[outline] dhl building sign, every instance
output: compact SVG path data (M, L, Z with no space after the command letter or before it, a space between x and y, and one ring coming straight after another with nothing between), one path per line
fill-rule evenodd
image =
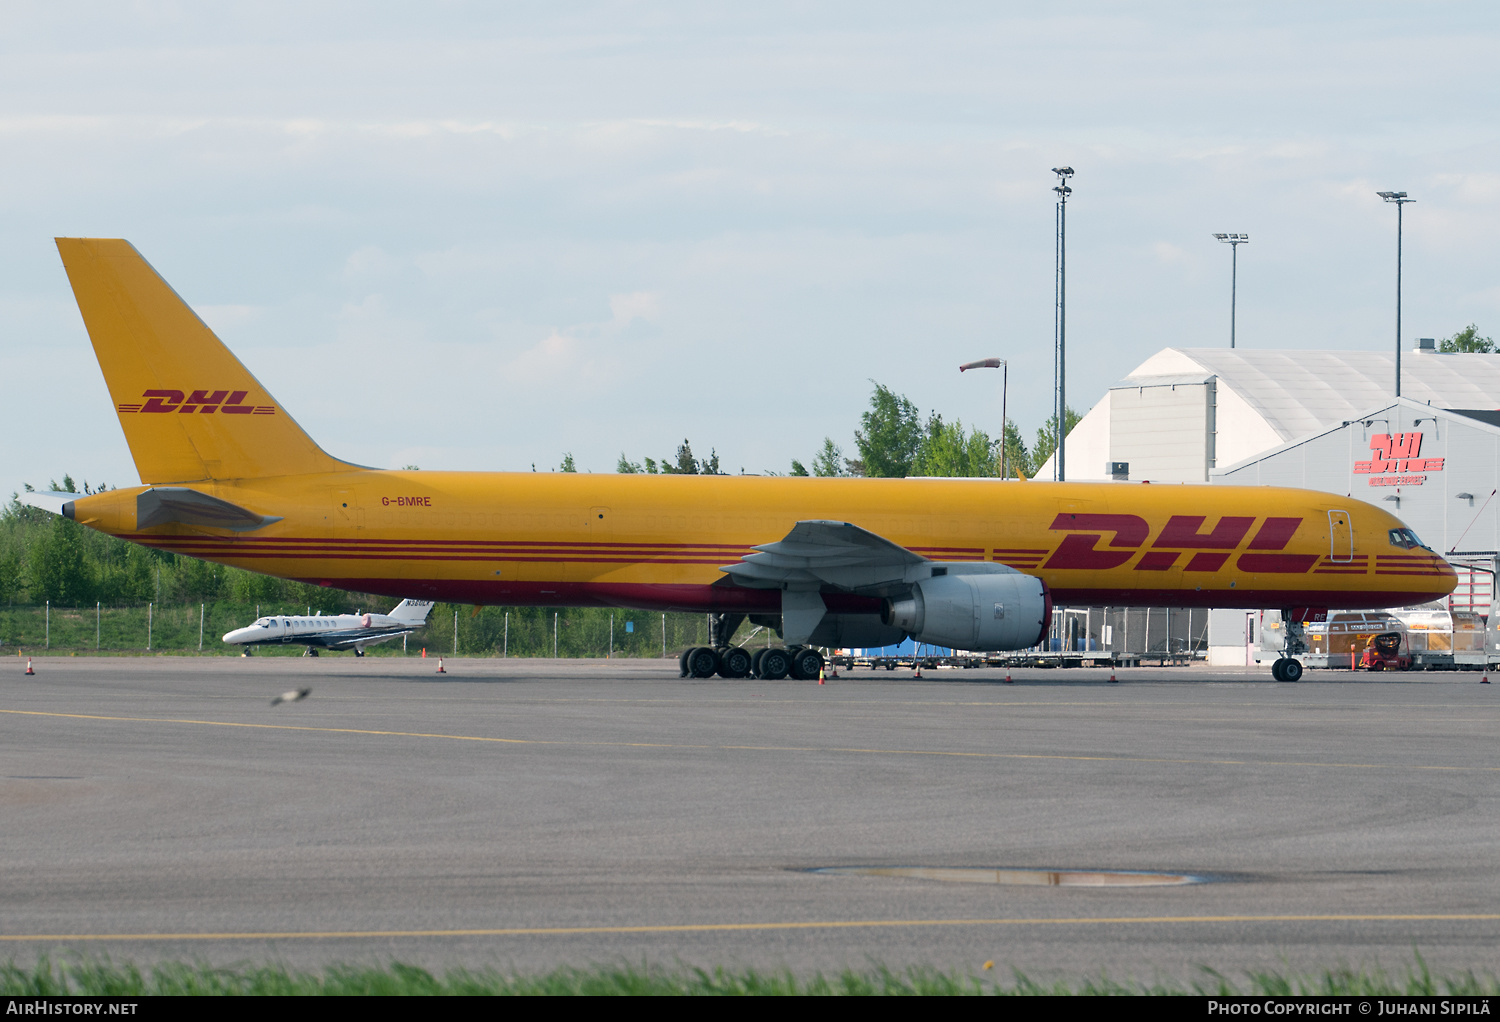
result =
M1441 472L1444 468L1444 458L1421 458L1423 434L1419 432L1391 433L1372 435L1370 443L1372 457L1368 460L1354 462L1353 469L1354 474L1369 474L1369 486L1415 486L1425 484L1428 473Z

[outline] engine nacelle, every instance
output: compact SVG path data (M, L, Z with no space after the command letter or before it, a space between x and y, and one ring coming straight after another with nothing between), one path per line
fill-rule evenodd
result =
M1024 649L1040 643L1050 625L1051 601L1042 580L1017 572L972 574L946 574L916 582L910 597L887 601L882 619L885 624L903 629L919 642L972 651L994 651Z

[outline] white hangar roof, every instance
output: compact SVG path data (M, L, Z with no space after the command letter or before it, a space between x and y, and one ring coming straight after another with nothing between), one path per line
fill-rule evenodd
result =
M1394 395L1394 352L1336 350L1191 348L1165 348L1146 360L1096 402L1068 437L1068 478L1078 480L1108 478L1109 463L1128 462L1130 480L1205 481L1216 467L1235 464L1302 436L1339 425L1370 408L1390 403ZM1500 355L1441 353L1413 350L1402 354L1402 397L1416 402L1449 409L1500 409ZM1037 475L1051 478L1051 461Z
M1133 371L1122 384L1132 377L1201 372L1215 374L1219 387L1235 391L1284 441L1337 424L1368 408L1388 402L1394 395L1394 354L1363 351L1166 348ZM1500 355L1454 354L1408 351L1402 357L1402 397L1444 408L1500 408Z

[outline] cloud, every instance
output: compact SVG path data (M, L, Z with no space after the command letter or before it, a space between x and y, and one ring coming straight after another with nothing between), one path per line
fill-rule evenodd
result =
M609 306L613 316L612 325L618 328L626 326L636 320L655 321L659 315L660 295L653 292L633 292L629 293L610 295Z
M1158 241L1152 245L1152 251L1158 261L1168 264L1178 264L1187 261L1189 257L1186 252L1181 246L1165 241Z

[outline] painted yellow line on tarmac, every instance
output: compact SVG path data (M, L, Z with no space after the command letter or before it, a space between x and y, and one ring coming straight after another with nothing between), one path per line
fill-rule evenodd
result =
M395 938L626 935L719 932L751 932L874 928L1159 925L1238 923L1397 922L1500 922L1500 913L1447 914L1316 914L1128 917L1005 918L815 921L680 924L645 926L538 927L479 929L223 932L202 933L38 934L0 935L0 942L66 941L169 941L303 939L366 939Z
M1300 768L1332 768L1370 770L1406 770L1448 772L1500 772L1500 766L1469 765L1387 764L1328 761L1294 761L1149 757L944 750L894 749L855 747L781 746L550 740L403 731L168 718L148 718L0 709L0 714L98 721L171 724L319 733L439 739L452 741L579 748L642 748L711 751L787 752L1016 760Z

